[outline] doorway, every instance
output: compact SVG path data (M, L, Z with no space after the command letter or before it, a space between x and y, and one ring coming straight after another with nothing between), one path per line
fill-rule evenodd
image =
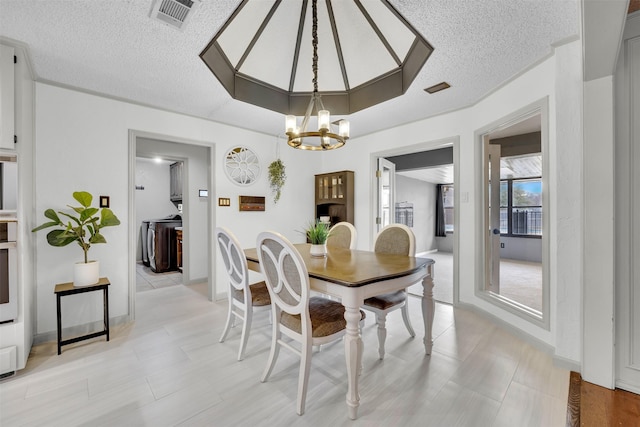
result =
M430 258L436 261L435 272L436 285L433 291L435 300L443 303L454 304L458 302L457 276L457 236L455 230L458 214L454 208L456 198L455 193L456 179L455 164L458 160L458 138L416 145L402 150L375 153L376 175L376 195L377 213L374 223L374 236L382 227L391 223L401 223L410 227L416 237L416 256ZM443 230L439 236L436 230L437 207L442 209ZM410 294L421 297L423 292L422 285L418 284L408 288ZM437 203L438 197L447 204L446 213L443 205Z
M477 133L482 163L480 185L482 212L478 217L482 224L478 227L481 245L483 278L479 286L479 296L528 320L549 329L548 239L548 223L545 219L549 195L543 189L547 181L546 154L548 145L546 127L546 103L540 102L499 121Z
M183 214L182 185L182 175L187 172L184 166L186 159L168 156L165 152L154 158L147 157L149 149L148 142L139 141L137 145L135 195L136 223L140 230L137 237L136 262L136 292L143 292L166 287L184 284L181 236L183 228L182 219ZM173 177L179 173L180 177Z
M183 169L181 173L183 190L180 204L171 190L171 175L167 176L166 185L157 190L161 194L160 209L157 213L162 217L171 216L171 220L164 229L168 241L178 242L177 226L181 225L181 258L182 264L181 285L192 286L212 300L214 293L214 266L211 262L214 222L212 200L207 196L214 187L214 174L212 168L214 161L214 151L212 144L131 130L129 134L129 260L129 311L131 319L135 319L135 301L138 261L141 257L142 233L142 217L138 218L136 204L137 195L149 191L156 183L137 174L137 161L141 158L161 158L168 162L165 166L169 167L180 162ZM182 224L175 221L178 214ZM172 270L164 273L176 274ZM179 206L183 210L179 214ZM158 263L163 260L157 258Z

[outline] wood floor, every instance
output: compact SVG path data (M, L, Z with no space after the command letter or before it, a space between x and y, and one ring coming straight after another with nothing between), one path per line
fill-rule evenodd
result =
M570 375L569 403L567 415L567 427L575 427L582 426L587 427L640 426L640 395L619 389L612 390L582 380L580 374L572 371Z
M267 360L270 338L270 328L266 313L257 314L244 361L236 361L240 328L231 331L225 343L218 342L226 312L226 302L210 303L204 296L204 286L177 285L137 293L136 322L112 328L111 342L98 339L64 347L62 355L57 356L55 342L34 347L26 369L0 383L0 426L13 426L263 426L564 426L566 419L569 372L553 366L550 356L523 342L476 314L444 304L436 304L433 355L425 358L422 340L423 332L419 299L410 296L411 318L418 337L410 339L398 311L389 315L386 359L377 360L377 335L374 320L369 315L363 333L365 349L360 387L361 403L358 420L352 421L347 417L344 348L341 342L325 346L313 356L306 410L302 417L294 413L299 362L290 352L282 351L269 381L263 384L259 380Z

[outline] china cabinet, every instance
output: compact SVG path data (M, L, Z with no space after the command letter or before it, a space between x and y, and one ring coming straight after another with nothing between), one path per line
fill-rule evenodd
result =
M344 220L354 225L354 171L340 171L323 174L315 175L315 218L321 220L325 217L329 217L329 222L333 225Z

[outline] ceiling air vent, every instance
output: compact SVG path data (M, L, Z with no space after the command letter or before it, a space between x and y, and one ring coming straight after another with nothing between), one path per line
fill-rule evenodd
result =
M198 4L200 0L154 0L153 6L150 14L151 18L155 19L167 25L183 30Z
M451 86L446 82L442 82L435 85L425 89L424 90L429 93L432 94L448 88Z

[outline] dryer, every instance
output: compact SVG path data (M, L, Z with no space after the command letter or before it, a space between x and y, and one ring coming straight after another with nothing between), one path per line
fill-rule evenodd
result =
M153 272L159 273L168 271L177 270L177 251L175 235L175 227L182 227L182 221L180 215L176 215L164 219L150 220L147 232L147 254L149 262L149 266Z

